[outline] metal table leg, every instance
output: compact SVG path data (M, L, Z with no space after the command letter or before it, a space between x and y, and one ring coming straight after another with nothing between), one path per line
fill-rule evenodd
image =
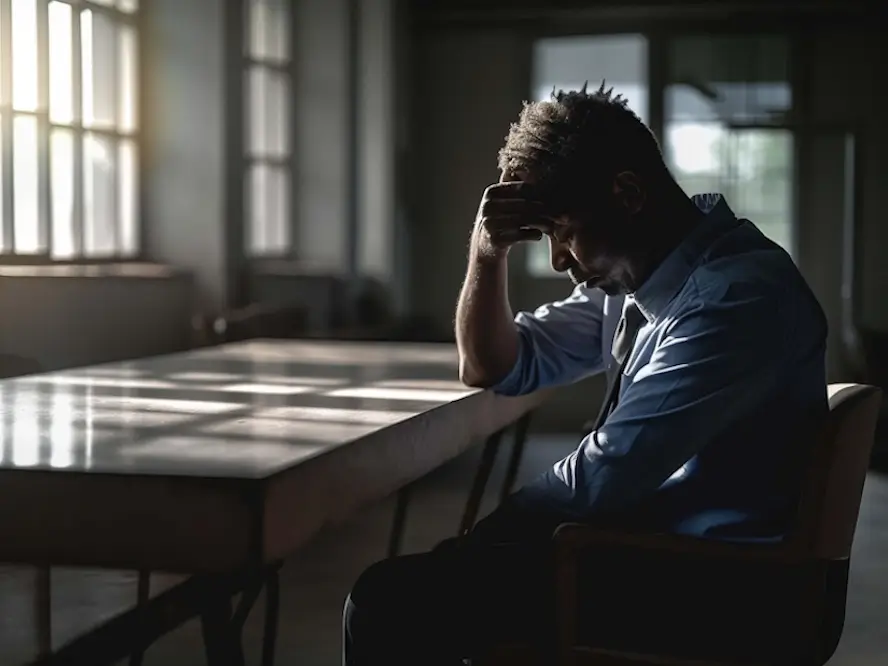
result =
M406 516L412 490L412 486L408 485L400 489L397 494L394 517L390 535L387 554L389 558L397 556L401 547L406 520Z
M504 502L512 492L521 464L528 431L532 415L532 412L527 412L518 420L515 427L513 449L508 464L500 496L500 503Z
M475 475L459 529L459 537L467 534L475 524L487 483L493 468L504 430L499 430L491 435L485 444L481 459Z

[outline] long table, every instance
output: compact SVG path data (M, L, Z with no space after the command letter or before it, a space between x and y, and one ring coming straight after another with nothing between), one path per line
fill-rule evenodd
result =
M238 631L263 585L269 586L264 663L271 663L274 647L276 572L280 562L323 528L361 507L403 489L484 438L488 441L472 494L482 491L502 430L526 416L543 397L508 398L463 387L456 379L457 353L452 345L257 340L168 356L16 379L0 383L3 440L0 446L0 561L44 566L79 566L139 570L147 587L147 571L194 573L187 582L148 601L147 589L140 589L141 606L43 659L45 663L80 663L88 653L91 663L110 663L144 647L183 620L200 614L210 663L243 663ZM402 492L391 548L396 548L407 495ZM480 495L471 500L462 530L472 523ZM231 597L242 591L240 608L230 610Z

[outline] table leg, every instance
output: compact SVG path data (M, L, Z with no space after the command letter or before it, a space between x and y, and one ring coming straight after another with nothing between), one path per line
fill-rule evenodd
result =
M150 596L150 589L151 575L150 571L144 570L139 570L138 574L137 591L137 606L142 606L148 603ZM142 648L134 651L130 658L130 666L141 666L143 661L144 651Z
M493 468L504 430L499 430L491 435L486 442L482 453L482 457L476 472L459 529L459 537L467 534L475 524L487 483Z
M243 666L244 662L240 636L236 636L231 625L231 607L230 598L226 595L214 595L214 598L201 613L201 623L207 666Z
M52 634L51 571L51 567L47 566L37 567L36 576L35 607L37 632L38 654L43 657L52 653Z
M532 412L528 411L517 422L515 428L513 448L508 464L500 496L500 503L502 503L509 497L513 490L514 486L521 464L528 431L532 415Z
M390 535L387 554L389 558L397 556L400 550L402 544L408 506L412 489L412 485L407 485L399 490L396 497L396 503L393 522Z
M265 584L266 594L266 605L261 660L261 666L273 666L275 657L277 632L279 623L280 589L279 580L279 568L275 567L270 570Z

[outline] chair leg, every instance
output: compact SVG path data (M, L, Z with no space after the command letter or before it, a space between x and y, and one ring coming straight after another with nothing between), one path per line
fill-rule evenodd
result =
M487 484L492 471L502 438L504 430L499 430L491 435L485 444L481 459L476 472L459 529L459 537L467 534L473 527L476 521Z
M532 412L526 412L517 422L515 428L513 448L509 461L500 495L500 503L502 503L509 497L513 490L521 464L528 431L532 416Z

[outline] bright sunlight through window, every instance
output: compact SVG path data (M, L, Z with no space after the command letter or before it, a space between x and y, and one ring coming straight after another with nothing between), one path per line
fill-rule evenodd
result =
M138 0L0 0L0 241L0 256L7 261L16 257L29 261L135 258L139 253L138 184L138 45L137 24Z

